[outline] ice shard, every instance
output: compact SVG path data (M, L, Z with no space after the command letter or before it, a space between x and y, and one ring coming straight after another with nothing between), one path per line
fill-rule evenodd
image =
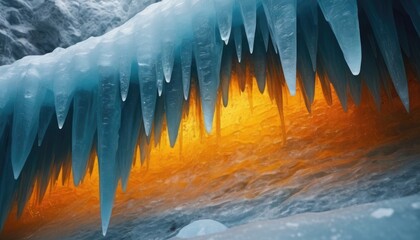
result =
M162 45L162 66L164 75L166 82L170 83L171 78L174 61L174 44L170 41L166 42L163 42Z
M265 51L267 52L270 39L270 31L268 26L267 19L266 15L265 15L263 7L260 6L257 11L258 11L257 15L257 19L259 30L260 30L264 41Z
M58 64L54 84L55 105L55 109L58 125L60 129L62 128L66 119L73 96L74 86L71 79L71 72L69 72L68 65L71 64L69 59L65 59L60 63Z
M97 127L98 131L98 154L100 179L99 179L101 214L103 235L105 235L108 227L111 215L116 187L116 161L118 145L120 123L121 119L121 108L118 76L110 70L110 67L101 67L100 71L101 71L98 93Z
M141 117L140 99L138 87L134 86L130 91L125 102L123 104L121 112L121 122L119 132L119 140L117 154L117 162L119 171L118 176L121 180L123 190L125 191L127 188L127 184L130 171L133 164L133 158L135 153L137 141L140 130L142 118Z
M233 28L233 31L235 46L237 58L237 61L240 62L242 61L242 32L241 28L236 26L236 27Z
M231 32L232 22L232 11L234 1L232 0L213 0L216 11L216 15L217 19L218 27L220 34L221 38L225 43L227 45L229 41Z
M191 71L192 57L192 44L188 40L184 40L181 44L180 51L181 51L180 55L182 71L182 80L184 99L188 100L190 88Z
M265 0L263 3L265 12L267 16L268 22L272 29L274 34L273 39L277 47L279 53L282 66L284 70L284 74L290 94L294 96L296 92L296 75L297 53L297 42L296 33L297 17L296 0Z
M323 13L325 18L330 25L343 52L344 57L353 75L358 75L360 71L362 57L359 26L357 0L318 0L319 5Z
M38 146L41 146L44 138L48 127L49 127L51 121L54 114L54 110L53 107L49 106L45 106L41 108L40 113L39 121L38 134Z
M197 9L193 18L193 24L194 48L199 84L200 95L202 103L204 116L204 121L207 132L211 132L212 127L217 91L219 84L219 73L216 72L217 66L217 60L220 56L214 56L217 54L216 47L216 42L215 31L215 20L211 9Z
M265 46L263 38L263 33L261 32L257 32L255 38L255 47L253 56L254 68L255 75L257 82L259 90L262 94L264 92L266 80L266 67Z
M160 54L157 58L159 59L156 62L155 69L156 67L156 83L157 87L158 95L161 96L163 91L165 78L164 76L162 63L160 59L161 59Z
M362 4L372 27L375 37L396 90L401 100L407 111L409 111L409 100L408 87L404 64L401 53L400 47L393 15L392 1L388 0L382 1L372 0L374 1L362 1Z
M180 62L176 60L172 74L172 79L170 83L168 83L165 89L165 101L166 117L171 148L174 146L178 135L180 123L181 122L183 102L184 100L182 92L183 92L182 85L182 71Z
M148 33L145 35L136 36L137 46L138 78L139 80L140 93L143 122L145 129L146 135L149 135L151 132L153 120L156 101L157 93L156 72L155 68L156 58L155 53L157 48L155 40L155 31L149 22L139 23L139 27L143 29L142 31ZM149 19L146 21L152 21L153 18ZM152 16L152 12L148 13ZM150 46L147 48L142 46Z
M420 35L420 5L418 1L414 0L401 0L401 2L406 11L410 17L413 24L415 28L418 35L419 37Z
M129 88L131 72L131 61L127 54L125 55L120 58L119 74L120 78L120 92L122 101L124 101L126 100Z
M298 0L298 7L297 11L298 17L298 24L301 30L301 33L297 35L302 35L304 39L309 52L312 65L314 72L316 69L316 62L318 43L318 9L317 0ZM299 46L298 49L299 51Z
M297 63L298 75L300 80L302 84L302 89L305 100L306 105L309 111L310 107L314 100L315 92L315 72L313 69L313 65L312 58L310 55L310 51L306 44L305 38L303 34L298 36L298 58Z
M220 78L221 80L222 95L223 105L226 107L228 103L229 86L230 84L232 68L232 55L234 50L233 49L232 44L229 44L224 50L223 52L221 66Z
M38 131L39 115L43 98L44 100L45 90L40 83L39 78L40 77L38 71L34 68L29 68L26 72L22 74L22 88L17 92L14 109L12 133L11 158L14 176L16 180L19 176L32 148L36 136Z
M85 90L79 90L74 97L74 104L72 128L72 161L73 179L76 186L79 184L86 172L94 137L96 130L96 122L97 96L96 91L92 92Z
M250 53L253 53L254 45L254 39L256 27L257 17L256 12L257 8L256 4L256 0L249 0L245 1L238 1L238 5L239 4L245 30L246 36L248 41L249 49Z

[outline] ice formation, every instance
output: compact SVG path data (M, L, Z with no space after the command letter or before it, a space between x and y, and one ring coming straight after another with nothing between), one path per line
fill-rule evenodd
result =
M225 231L227 227L221 223L210 219L202 219L204 220L199 220L195 221L184 227L180 230L176 237L182 239L186 239L201 236L217 233Z
M167 125L171 145L175 145L182 116L191 101L200 101L205 129L211 133L216 104L220 95L224 105L228 104L229 81L236 76L241 90L255 78L260 91L267 90L282 111L282 94L295 94L296 88L300 88L309 112L314 98L315 79L319 78L328 102L332 84L344 109L347 109L349 96L356 104L360 103L362 83L366 85L379 108L381 103L381 89L391 93L391 81L405 108L409 111L409 101L406 68L420 80L419 1L411 0L392 1L388 0L359 1L353 0L223 0L182 0L157 3L150 6L123 25L100 37L92 38L65 49L58 48L50 54L26 57L12 64L0 67L0 228L13 205L16 202L20 214L33 191L41 200L50 181L56 181L61 172L64 181L73 174L74 185L78 185L92 168L96 151L99 164L101 213L103 234L106 234L111 215L116 187L120 179L125 189L136 146L139 145L143 158L145 146L149 144L152 135L159 139L163 122Z

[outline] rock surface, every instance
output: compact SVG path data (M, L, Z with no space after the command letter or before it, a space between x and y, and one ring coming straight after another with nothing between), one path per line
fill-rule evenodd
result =
M132 1L134 0L108 1L58 0L0 0L0 65L9 64L27 55L38 55L48 53L58 47L67 47L84 40L92 36L98 36L120 25L149 5L158 0L146 0Z

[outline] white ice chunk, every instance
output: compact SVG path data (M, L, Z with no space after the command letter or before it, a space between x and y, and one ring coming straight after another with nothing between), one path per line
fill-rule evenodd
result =
M185 239L217 233L225 231L227 227L221 223L210 219L204 219L202 220L197 220L182 228L176 236L179 238Z
M380 208L371 213L371 216L374 218L379 219L383 218L390 217L393 215L394 211L392 208Z

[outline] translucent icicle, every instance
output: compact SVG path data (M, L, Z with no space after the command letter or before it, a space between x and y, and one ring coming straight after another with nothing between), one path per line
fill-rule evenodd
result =
M195 11L193 22L194 50L197 68L201 100L203 108L205 126L208 133L211 132L213 120L215 105L217 94L217 90L219 83L219 72L216 71L218 66L218 60L221 56L214 56L218 54L216 47L215 28L215 23L212 17L211 9L202 9Z
M101 209L102 231L104 236L107 231L112 211L116 187L116 161L119 137L119 132L121 117L121 107L119 87L118 85L119 81L118 77L113 71L108 68L100 68L101 74L98 92L97 128L98 132L98 151L100 183L100 201Z
M221 72L220 71L221 78L222 98L224 107L226 107L228 103L229 87L231 78L232 66L232 60L233 48L232 44L228 44L224 49L222 57Z
M316 63L318 43L318 7L317 0L298 0L298 7L297 11L298 15L298 23L302 34L309 52L313 70L314 72L316 69ZM299 46L298 49L299 52Z
M418 0L403 0L399 2L401 2L404 8L409 15L416 31L418 36L420 36L420 4Z
M141 112L139 91L138 88L133 88L129 93L127 99L123 105L121 117L121 124L119 132L119 139L117 155L118 157L117 162L118 160L119 177L120 175L123 190L126 191L129 174L132 166L133 161L133 157L135 153L137 141L141 125Z
M158 59L155 66L156 68L156 80L158 95L161 96L163 91L164 85L164 76L162 64L161 59L158 55Z
M228 44L231 32L232 20L232 14L233 0L213 0L216 11L216 14L219 32L222 40L224 41L226 45Z
M361 3L365 11L371 25L377 42L396 90L401 100L407 111L409 111L409 101L408 86L404 64L402 57L395 24L393 16L392 3L390 0L385 0L381 1L377 0L372 0L370 1L362 1Z
M270 36L270 34L268 26L267 19L265 15L264 10L261 6L260 8L258 8L257 20L259 28L261 32L264 42L265 49L266 53L268 51L268 47Z
M86 172L87 168L87 164L90 157L90 153L96 129L96 120L97 98L97 93L86 90L79 90L74 97L74 104L72 128L72 162L73 180L75 187L79 184Z
M240 26L237 26L233 28L234 40L236 49L236 53L238 61L239 62L241 62L242 58L242 31Z
M170 146L174 147L178 134L182 115L183 101L184 101L182 91L183 93L182 86L182 73L181 64L177 61L174 66L172 74L172 79L170 83L168 83L165 89L165 105L166 117L170 142Z
M190 88L191 73L192 55L192 43L189 41L184 39L181 44L181 48L180 49L181 53L180 54L182 70L182 80L183 90L184 100L188 100Z
M56 77L54 81L54 86L55 106L55 110L57 118L58 126L61 129L63 126L67 116L71 102L72 102L74 92L74 87L73 82L71 76L71 72L67 68L68 62L60 62L57 67Z
M171 41L164 41L162 44L162 64L164 76L167 83L168 83L171 81L171 77L173 68L174 60L174 43Z
M120 92L122 101L124 101L126 100L129 89L131 72L131 59L127 56L129 55L124 55L120 57L119 68L120 88Z
M266 53L264 47L264 42L262 34L257 32L255 36L255 44L254 53L252 56L253 61L254 65L254 70L259 90L262 94L264 92L266 81Z
M22 85L20 91L18 91L15 102L13 118L12 135L11 156L13 171L15 179L18 178L27 159L30 153L36 136L38 131L39 115L42 102L44 98L45 92L42 88L39 77L38 71L34 68L30 68L22 75Z
M273 38L278 50L285 78L290 93L293 97L296 92L296 65L297 57L296 20L297 11L296 6L296 0L265 0L263 2L267 17L267 20L270 25L274 35Z
M319 5L323 13L325 18L330 25L336 37L342 51L345 59L353 75L359 75L362 58L361 51L360 34L358 16L357 0L318 0Z
M257 20L256 13L257 8L256 5L256 0L248 0L246 1L238 1L238 3L240 8L244 26L247 39L248 40L249 48L250 53L253 53L254 45L254 41L256 28L256 24Z

